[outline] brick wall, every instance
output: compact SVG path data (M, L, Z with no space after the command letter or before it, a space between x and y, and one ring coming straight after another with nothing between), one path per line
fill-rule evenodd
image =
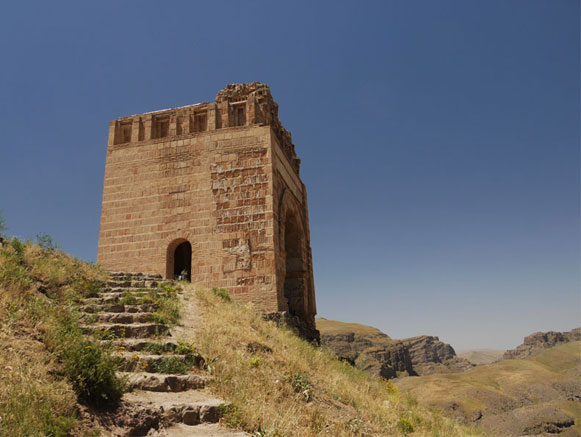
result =
M225 287L238 302L252 302L264 312L289 310L289 283L293 281L296 304L291 304L291 309L309 322L314 319L315 305L305 188L299 177L300 161L296 155L291 137L278 120L278 108L265 84L231 85L219 92L215 103L208 103L122 118L111 122L106 165L97 263L110 270L155 273L171 278L174 274L174 251L179 243L188 242L191 246L191 280L206 287ZM298 243L291 243L284 231L288 216L292 216L293 237ZM287 264L285 243L291 245L297 261ZM291 280L286 270L293 271Z

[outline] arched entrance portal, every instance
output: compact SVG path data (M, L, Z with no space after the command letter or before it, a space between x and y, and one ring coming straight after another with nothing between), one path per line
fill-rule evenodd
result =
M306 315L305 310L306 276L304 246L303 235L296 216L293 214L288 214L285 221L285 233L284 237L285 249L285 265L284 296L288 303L289 313L304 319Z
M169 279L184 280L191 281L192 248L190 243L186 240L181 239L173 242L169 245L167 252L167 260L166 277Z

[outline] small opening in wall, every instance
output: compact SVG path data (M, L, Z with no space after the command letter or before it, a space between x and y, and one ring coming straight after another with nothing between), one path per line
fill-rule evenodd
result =
M166 275L168 279L191 281L192 249L191 245L187 240L179 239L170 244L167 251L167 262Z
M246 124L245 103L246 102L241 102L241 104L238 104L234 105L232 112L232 121L231 126L243 126Z
M191 121L190 130L192 132L203 132L207 130L207 113L205 112L196 112L193 116Z
M169 117L156 117L153 124L153 138L161 138L168 137L169 133Z
M131 141L132 125L132 121L126 122L122 122L118 125L116 133L116 139L115 143L118 144L127 143Z

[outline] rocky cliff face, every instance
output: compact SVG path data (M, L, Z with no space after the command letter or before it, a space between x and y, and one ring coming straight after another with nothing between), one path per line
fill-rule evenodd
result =
M317 322L317 327L321 334L321 344L329 348L341 358L360 368L388 379L401 375L423 375L435 373L447 373L463 371L474 366L469 362L462 358L457 357L453 348L448 344L439 341L438 337L428 336L421 336L399 340L394 340L377 329L365 325L344 323L320 318Z
M523 359L538 354L543 350L558 345L558 344L581 340L581 328L577 328L567 332L557 332L553 331L543 332L536 332L524 338L524 342L515 349L506 351L503 356L503 359Z
M412 362L414 371L421 375L426 375L436 373L451 373L464 371L474 366L467 360L457 356L452 346L440 341L438 337L425 335L400 340L408 348Z
M388 379L396 377L404 371L408 375L417 375L414 371L408 348L401 342L395 341L388 345L369 347L361 352L355 361L355 365L359 368Z
M387 379L396 377L399 372L406 372L410 375L414 375L409 352L403 343L395 341L378 329L363 325L347 323L319 318L316 322L321 335L321 344L330 349L340 358L362 369Z

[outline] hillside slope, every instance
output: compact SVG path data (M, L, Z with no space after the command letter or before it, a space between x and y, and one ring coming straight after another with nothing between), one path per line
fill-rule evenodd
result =
M569 436L581 435L581 342L573 342L548 349L527 360L504 360L492 364L479 366L464 373L405 378L398 380L397 385L402 391L411 393L425 403L442 409L451 417L478 424L484 429L494 435L552 435L557 434Z
M138 288L134 294L123 292L120 300L104 285L110 276L91 265L70 257L51 246L40 247L13 239L0 246L0 391L0 436L70 436L123 435L126 420L137 422L127 433L141 429L167 436L192 435L185 420L175 428L160 429L153 421L160 412L144 404L141 413L151 412L151 416L136 416L122 410L129 397L143 399L154 396L140 390L127 396L123 393L127 388L117 375L119 370L128 370L129 361L114 359L137 344L112 327L92 339L83 323L102 323L102 319L117 319L112 306L103 312L98 305L146 307L145 298L165 291L149 292ZM189 353L202 356L209 389L228 403L220 412L222 424L261 437L323 435L344 436L367 435L379 436L406 435L462 436L480 434L474 427L466 427L418 405L413 398L400 394L395 386L338 360L335 356L298 338L292 331L265 320L251 307L233 304L224 290L206 291L187 286L179 295L182 326L175 326L175 332L188 342ZM92 299L94 317L87 319L87 302ZM119 346L117 350L105 348L103 341ZM195 435L215 435L215 428ZM139 370L146 363L140 359L134 363ZM157 357L155 363L165 362L163 357ZM155 317L168 316L158 311ZM159 344L147 344L157 350ZM128 317L125 310L118 316ZM131 278L131 287L138 287Z
M360 435L381 436L404 435L412 432L416 435L477 435L481 433L473 428L464 428L452 421L444 421L440 415L419 405L413 398L401 395L393 385L337 359L333 353L311 345L299 338L290 330L278 327L272 322L263 320L251 306L242 306L229 302L203 290L196 290L201 313L195 343L199 345L200 351L213 365L214 382L210 386L219 396L233 403L224 420L228 425L265 436L298 436L321 435L344 436ZM367 335L383 339L384 335L378 331L367 330Z

